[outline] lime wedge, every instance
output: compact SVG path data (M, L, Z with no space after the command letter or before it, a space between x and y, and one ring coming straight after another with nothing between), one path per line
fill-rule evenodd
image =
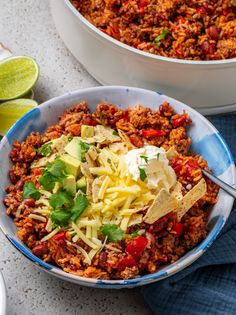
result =
M3 101L15 99L21 97L31 90L37 81L39 76L39 67L36 62L32 58L23 56L17 56L15 57L11 57L4 60L0 63L0 101Z
M6 102L0 104L0 135L5 135L5 134L12 125L21 117L26 113L38 105L34 100L26 99L18 99Z

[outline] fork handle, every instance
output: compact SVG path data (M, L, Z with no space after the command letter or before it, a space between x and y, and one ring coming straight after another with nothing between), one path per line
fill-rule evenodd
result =
M213 182L219 186L225 191L233 197L236 198L236 189L232 187L220 179L206 171L207 170L202 169L203 174L207 177Z

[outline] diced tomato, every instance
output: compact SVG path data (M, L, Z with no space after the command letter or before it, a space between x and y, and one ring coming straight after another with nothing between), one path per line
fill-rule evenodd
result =
M174 237L179 238L184 232L184 228L185 230L184 224L180 223L181 222L176 222L173 227L172 230L174 233Z
M192 159L188 161L185 165L186 169L187 168L186 170L189 175L191 174L191 172L199 168L199 166L196 160Z
M126 252L130 254L133 258L137 259L141 256L145 249L148 243L148 239L142 236L138 236L129 243L126 248Z
M172 122L173 127L176 128L182 126L184 126L186 123L186 115L183 115L179 116L173 119Z
M156 137L164 136L166 134L163 130L149 129L142 129L142 136L147 139L153 138Z
M124 110L122 113L122 116L124 120L128 122L129 120L129 114L128 110Z
M38 168L33 170L35 176L38 176L42 174L42 169Z
M124 270L125 270L126 267L133 267L137 265L137 263L133 257L129 256L128 256L124 258L119 262L118 267L118 271L120 271L120 272Z
M53 240L57 241L59 244L64 244L66 239L66 231L63 231L59 233L54 236L53 235Z

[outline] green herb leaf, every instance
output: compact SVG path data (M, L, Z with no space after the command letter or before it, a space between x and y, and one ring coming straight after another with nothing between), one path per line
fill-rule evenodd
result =
M55 183L57 180L57 178L51 175L48 171L44 171L42 175L40 176L39 181L40 185L44 187L45 189L50 191L54 188L55 184Z
M168 30L166 30L164 29L160 35L155 38L153 42L159 47L161 46L161 41L166 38L167 34L168 35L172 33Z
M41 185L47 190L51 190L54 188L55 184L55 182L61 182L66 175L66 167L64 162L58 159L59 160L56 160L52 163L47 163L42 175L40 176L39 181L40 185Z
M107 236L109 241L114 242L119 242L123 237L124 231L120 228L113 224L105 224L101 226L100 230L102 234Z
M140 155L140 158L144 159L147 164L148 161L148 157L146 156Z
M143 182L147 177L145 170L139 167L140 178Z
M64 162L58 159L52 163L48 163L46 166L46 170L52 175L60 179L64 178L66 174L66 167Z
M60 210L56 210L52 212L50 216L52 221L55 225L62 226L66 225L70 219L71 215L71 212Z
M73 208L71 210L71 217L72 221L76 221L78 218L84 211L90 203L89 202L85 195L81 194L75 199L75 202Z
M32 198L36 200L38 200L40 198L41 194L36 188L33 182L27 182L24 184L22 197L23 199Z
M137 230L131 233L132 238L133 237L135 237L139 236L139 231Z
M85 161L85 156L90 147L90 145L84 142L80 141L79 144L79 160L83 162Z
M68 192L64 191L60 191L60 192L53 194L49 199L49 203L54 209L67 208L71 207L73 204L73 199L71 195Z
M157 153L157 159L159 159L160 155L160 153Z
M48 142L44 144L43 144L40 148L36 149L36 152L41 155L45 156L52 152L52 149L50 145L52 144L52 142Z
M112 134L115 136L119 136L119 133L115 130L113 130Z

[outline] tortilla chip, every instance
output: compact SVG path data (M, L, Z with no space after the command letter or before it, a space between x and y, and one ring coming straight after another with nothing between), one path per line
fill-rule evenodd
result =
M134 214L130 217L128 225L129 228L130 226L142 223L143 219L143 215L141 214Z
M172 196L174 196L178 201L182 200L183 196L182 191L182 184L180 182L176 182L176 183L172 188L170 192Z
M90 146L90 147L87 153L88 153L92 160L95 161L97 159L98 155L96 148L94 146Z
M166 156L169 161L170 161L174 158L180 155L179 154L176 150L175 147L176 146L173 146L169 148L166 152Z
M94 137L98 143L105 142L120 142L121 140L121 138L117 135L114 133L114 129L113 129L109 127L105 127L102 125L97 125L95 128L95 133ZM106 140L103 140L104 139Z
M123 142L127 143L126 144L128 149L130 150L136 148L131 142L129 138L125 133L125 132L120 129L118 129L118 133Z
M98 195L103 182L106 177L107 176L103 175L102 176L95 178L92 184L92 199L94 203L97 203L99 199Z
M110 150L115 153L119 155L124 155L128 152L128 148L125 142L121 142L117 143L113 143L109 145Z
M93 177L89 169L88 163L81 163L80 167L81 171L81 172L86 178L90 178L93 179Z
M157 196L148 210L144 218L144 222L151 224L167 214L177 209L178 205L178 203L177 199L173 196L165 189L161 189Z
M199 184L196 185L180 200L178 208L176 210L178 218L178 220L182 220L181 219L195 203L205 195L207 191L207 187L206 182L203 178L197 183Z

